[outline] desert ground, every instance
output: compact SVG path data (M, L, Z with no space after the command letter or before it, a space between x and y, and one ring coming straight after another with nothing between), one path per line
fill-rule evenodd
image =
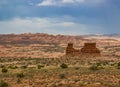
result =
M120 87L120 35L87 35L75 36L59 35L37 34L23 34L17 35L11 34L9 35L0 35L0 87ZM97 44L97 48L99 48L101 52L101 55L96 57L92 56L73 56L75 57L69 56L65 56L66 45L70 42L74 43L74 47L77 49L81 49L83 46L85 42L96 42Z

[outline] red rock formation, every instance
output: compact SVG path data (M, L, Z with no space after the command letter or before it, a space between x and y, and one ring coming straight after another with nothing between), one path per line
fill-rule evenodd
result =
M83 48L81 50L82 53L100 53L100 52L98 48L96 48L96 43L85 43Z
M77 50L73 48L73 43L68 43L68 45L66 49L66 55L79 55L80 54L80 50Z
M79 56L81 54L88 54L86 53L95 54L100 54L100 50L97 48L96 47L96 43L85 43L83 48L80 50L78 50L74 49L73 44L74 43L68 43L68 45L66 49L66 55L70 55Z

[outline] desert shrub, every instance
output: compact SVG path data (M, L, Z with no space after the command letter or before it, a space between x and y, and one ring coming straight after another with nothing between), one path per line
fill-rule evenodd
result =
M116 65L120 66L120 62Z
M75 67L75 70L79 70L79 67Z
M27 67L27 65L25 65L21 66L22 69L26 69Z
M0 68L5 68L5 66L3 65L1 65Z
M110 63L107 61L102 61L101 63L104 65L108 65Z
M48 69L43 69L44 74L46 72L48 72Z
M97 62L96 64L97 66L101 66L101 62Z
M118 66L117 69L120 69L120 66Z
M20 83L21 81L18 77L17 83Z
M88 68L91 70L95 70L93 71L98 70L98 66L97 65L93 65Z
M59 66L64 69L64 68L68 68L67 64L63 63Z
M109 65L114 66L117 64L113 63Z
M9 66L10 69L17 69L19 67L15 66Z
M8 87L8 83L4 82L6 81L1 80L0 83L0 87Z
M106 69L102 66L99 66L98 69Z
M22 73L17 73L17 77L19 78L23 78L24 76L24 74Z
M8 72L7 68L2 68L2 73L7 73Z
M65 74L59 74L59 76L62 80L63 79L65 78Z
M67 85L67 87L73 87L71 85Z
M56 84L53 84L52 87L57 87Z
M118 84L108 84L109 87L120 87L120 86L119 82Z
M117 68L120 69L120 61L117 65Z
M41 65L38 65L37 68L40 69L45 66Z

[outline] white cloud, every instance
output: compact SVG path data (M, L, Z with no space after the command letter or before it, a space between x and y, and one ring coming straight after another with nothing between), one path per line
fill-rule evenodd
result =
M63 26L68 27L76 26L77 25L73 22L64 22L60 24Z
M86 0L62 0L63 3L82 3Z
M80 34L84 33L85 29L87 28L86 25L77 23L70 21L65 21L59 20L59 22L57 17L56 19L50 18L24 18L26 19L19 18L15 18L11 20L0 21L0 32L3 33L25 33L30 32L35 33L40 32L44 33L59 34L79 34L78 30L79 32L80 30Z
M74 0L62 0L62 3L74 3Z
M40 3L36 5L39 6L47 6L56 5L57 4L55 0L44 0Z
M80 4L85 3L83 4L88 3L90 4L91 2L92 4L95 3L95 4L104 2L106 0L43 0L42 2L37 4L37 6L61 6L67 4Z

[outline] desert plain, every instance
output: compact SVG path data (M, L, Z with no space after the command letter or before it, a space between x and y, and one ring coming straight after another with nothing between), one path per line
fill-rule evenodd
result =
M6 34L8 35L1 34L0 37L0 87L120 87L120 35L116 34L110 35L81 35L77 36L63 35L53 35L41 33L31 34L32 33L27 33L25 34ZM86 56L88 55L82 56L66 56L65 52L66 50L67 44L71 42L71 43L74 43L74 48L79 49L81 49L84 45L84 43L89 42L95 42L100 51L101 56Z

